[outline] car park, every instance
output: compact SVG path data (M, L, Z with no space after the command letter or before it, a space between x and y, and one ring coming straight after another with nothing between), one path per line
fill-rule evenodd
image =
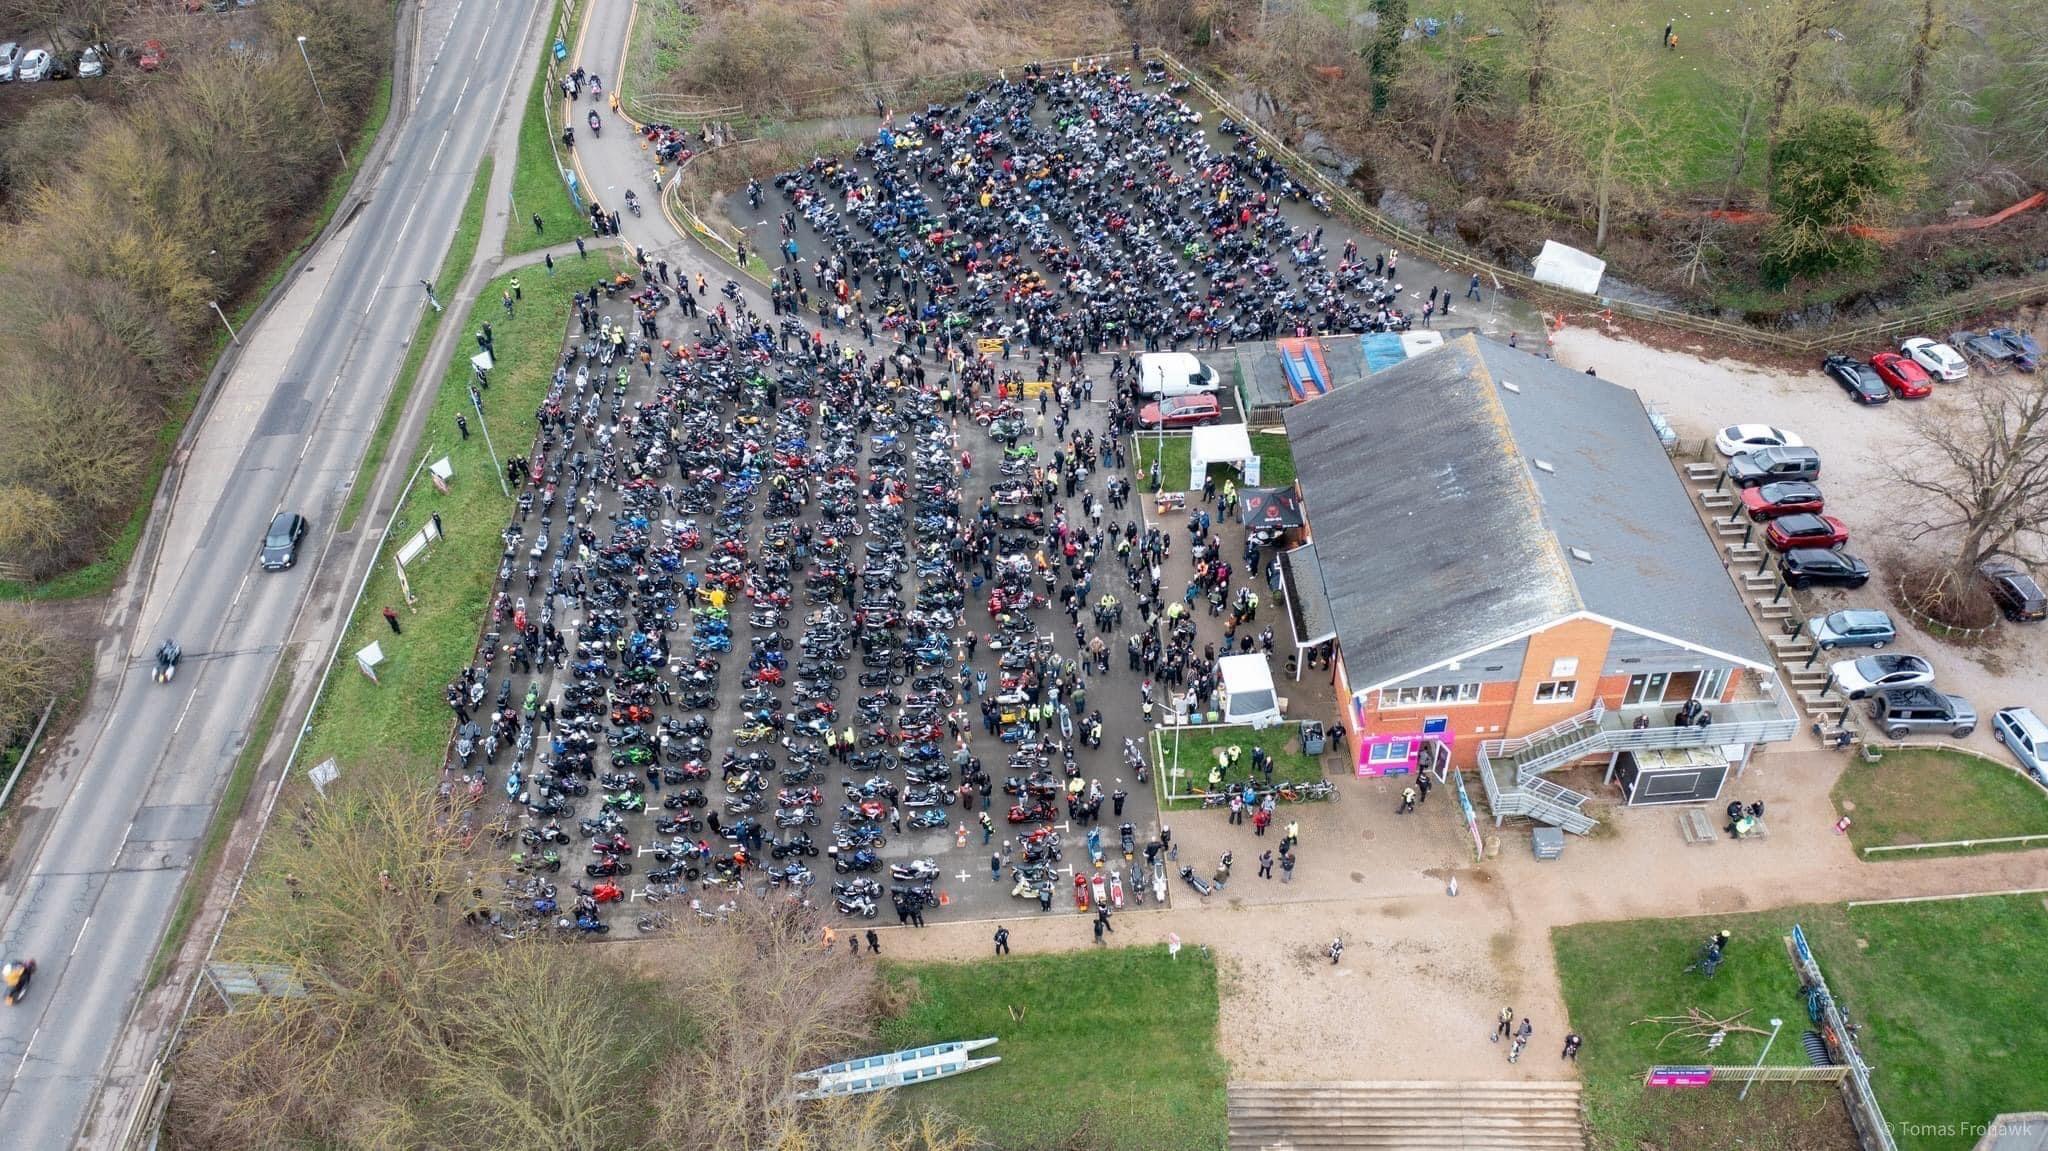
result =
M1847 543L1850 534L1845 525L1835 517L1810 513L1801 513L1778 518L1769 522L1765 532L1766 543L1771 549L1782 552L1798 548L1835 548Z
M1971 704L1961 696L1943 693L1924 687L1885 689L1875 693L1868 700L1868 711L1873 721L1888 738L1899 739L1918 733L1944 734L1957 739L1966 738L1974 732L1978 718Z
M1840 386L1857 404L1876 405L1887 403L1891 398L1891 389L1872 366L1842 354L1831 354L1823 361L1822 370Z
M1805 588L1818 585L1859 588L1868 583L1870 572L1867 563L1842 551L1823 548L1794 548L1781 556L1780 567L1785 583L1794 588Z
M1764 448L1736 455L1728 463L1726 474L1738 487L1748 487L1771 482L1791 480L1813 481L1818 479L1821 463L1819 454L1811 448L1800 446L1781 446Z
M1215 368L1205 365L1193 354L1181 352L1143 353L1139 358L1137 392L1140 397L1163 398L1217 391L1222 384Z
M2036 622L2048 617L2048 595L2027 570L2013 561L2000 559L1985 562L1979 566L1980 575L1985 579L1988 592L2008 620L2015 622Z
M2010 751L2023 768L2044 785L2048 785L2048 725L2028 707L2008 707L1993 713L1992 735Z
M294 566L297 556L297 548L307 529L307 522L301 514L290 512L280 512L274 517L265 533L260 554L263 570L284 570Z
M1818 513L1824 508L1824 498L1817 484L1806 481L1782 481L1742 488L1740 494L1741 502L1751 519L1756 522L1763 522L1777 517L1800 513Z
M1833 690L1850 700L1860 700L1881 689L1931 686L1935 677L1933 666L1925 658L1907 653L1883 653L1834 663L1829 668L1830 684Z
M51 77L53 65L52 54L47 50L38 48L30 50L23 54L17 66L17 78L23 82L38 82Z
M2033 372L2038 369L2042 360L2042 348L2030 332L2008 327L1989 329L1985 334L1987 338L2000 342L2012 352L2012 361L2015 367L2024 372Z
M1969 367L1961 354L1947 344L1924 337L1916 337L1902 342L1898 352L1916 363L1936 379L1946 382L1960 381L1969 375Z
M1894 394L1903 399L1923 398L1933 393L1933 380L1924 368L1912 360L1894 353L1881 353L1872 357L1872 367Z
M1214 423L1220 419L1221 411L1219 403L1212 394L1192 394L1165 398L1155 403L1145 405L1140 414L1140 425L1149 428L1187 428Z
M1792 447L1803 447L1805 442L1793 433L1764 424L1738 424L1722 428L1715 436L1715 445L1721 455L1730 457L1764 448L1787 446Z
M1868 647L1878 650L1896 639L1896 627L1884 611L1864 609L1846 609L1807 620L1805 631L1824 651L1840 647Z

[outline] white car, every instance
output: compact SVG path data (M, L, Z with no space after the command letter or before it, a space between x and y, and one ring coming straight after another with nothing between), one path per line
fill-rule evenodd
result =
M1763 424L1739 424L1721 428L1715 438L1716 449L1726 458L1764 448L1775 447L1804 447L1804 441L1793 433Z
M32 49L25 53L20 60L17 71L18 79L24 82L38 82L46 79L50 72L52 57L49 51L42 49Z
M1900 346L1900 352L1939 380L1947 382L1962 380L1970 374L1967 363L1957 351L1947 344L1923 337L1904 340Z
M1936 677L1932 665L1922 657L1904 653L1886 653L1833 663L1829 669L1831 687L1849 700L1860 700L1882 689L1930 686Z
M11 82L17 78L18 64L22 54L18 43L10 41L0 44L0 82Z
M2044 784L2048 786L2048 727L2030 708L2013 707L2000 710L1994 714L1992 728L1994 737L2018 759L2022 766Z
M91 78L103 75L104 67L103 59L97 48L87 48L81 54L78 62L77 75L81 78Z

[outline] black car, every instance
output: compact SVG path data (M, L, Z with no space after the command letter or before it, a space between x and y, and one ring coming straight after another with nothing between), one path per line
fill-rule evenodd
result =
M1987 589L2008 620L2019 622L2039 621L2048 618L2048 598L2039 584L2024 568L2008 560L1993 560L1980 565L1979 570L1986 582Z
M1891 390L1871 365L1843 354L1831 354L1824 359L1822 369L1844 389L1855 402L1866 405L1885 404L1891 399Z
M297 548L307 529L307 521L299 513L283 512L275 516L264 536L260 554L263 569L272 571L288 569L296 563Z
M1862 560L1837 550L1812 548L1797 548L1786 552L1780 562L1780 569L1787 584L1794 588L1804 588L1816 585L1861 588L1870 579L1870 570Z
M1727 466L1727 477L1740 489L1767 483L1785 481L1814 481L1818 479L1821 465L1820 456L1815 450L1807 447L1776 446L1735 455Z

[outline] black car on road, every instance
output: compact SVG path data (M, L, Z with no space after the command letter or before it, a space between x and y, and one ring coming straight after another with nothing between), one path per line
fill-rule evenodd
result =
M1797 548L1786 552L1780 562L1780 569L1787 584L1794 588L1804 588L1817 585L1860 588L1868 582L1871 574L1867 564L1855 557L1837 550L1813 548Z
M1822 366L1827 375L1840 385L1855 402L1865 405L1886 404L1891 398L1890 388L1871 365L1844 354L1831 354L1824 359Z
M263 539L260 555L263 569L269 571L286 570L296 563L298 545L307 531L307 520L296 512L280 512L272 520Z
M2016 622L2040 621L2048 617L2048 599L2040 585L2023 567L2010 560L1990 560L1980 565L1979 570L1986 582L1987 589L2007 619Z

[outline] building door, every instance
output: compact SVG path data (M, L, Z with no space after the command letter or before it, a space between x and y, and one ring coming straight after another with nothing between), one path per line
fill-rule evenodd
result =
M1667 672L1631 675L1624 697L1624 705L1654 704L1662 701L1669 677Z
M1690 697L1710 702L1719 700L1725 693L1729 676L1729 668L1714 668L1699 674L1698 682L1692 691Z
M1681 700L1693 698L1694 690L1701 678L1700 671L1683 671L1671 673L1663 697L1667 699Z

